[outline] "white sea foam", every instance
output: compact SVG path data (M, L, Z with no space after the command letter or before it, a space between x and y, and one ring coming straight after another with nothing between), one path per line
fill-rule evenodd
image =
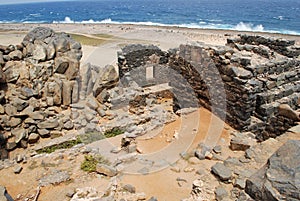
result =
M264 29L263 25L259 24L261 25L256 25L256 26L251 23L247 23L241 22L237 24L234 28L234 30L245 31L256 31L263 32L264 30Z
M282 33L287 34L300 35L300 33L298 32L287 30L266 30L262 24L256 25L255 25L251 23L247 23L241 22L236 25L225 24L219 23L214 23L210 22L200 21L197 23L172 24L166 24L147 21L143 22L121 22L115 21L110 18L104 19L99 21L91 19L87 20L80 21L76 21L72 19L68 16L67 15L63 21L53 21L53 23L64 23L71 24L69 23L80 24L126 24L156 26L180 27L187 28L213 29L233 30L242 31L263 32Z
M276 17L272 17L275 19L280 20L284 20L284 17L282 16L278 16Z
M42 15L39 13L33 13L28 15L31 15L29 16L36 17L40 17Z

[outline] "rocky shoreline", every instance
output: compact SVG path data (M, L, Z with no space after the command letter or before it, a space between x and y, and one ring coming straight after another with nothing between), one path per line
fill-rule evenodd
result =
M21 191L13 200L37 200L41 192L52 186L65 185L64 200L157 200L154 195L138 192L139 186L122 183L122 177L127 174L151 175L158 170L167 171L171 175L177 175L176 183L178 188L191 184L191 197L183 200L265 200L300 199L298 182L299 142L299 60L300 50L295 41L257 36L242 35L236 38L228 38L226 46L211 46L200 44L190 44L164 51L153 45L131 45L123 47L118 54L118 66L109 65L101 67L89 63L81 66L82 45L64 33L55 33L52 29L39 27L27 34L20 45L0 46L0 82L1 86L0 107L1 156L0 172L32 178L32 171L36 171L37 176L33 185L38 186L37 190L30 189L30 196ZM226 129L231 135L228 142L222 138L223 127L194 147L190 147L188 133L198 134L198 124L191 124L197 119L198 109L202 105L231 126ZM165 142L175 148L170 156L162 151L152 157L147 158L141 142L145 140L152 140L159 135L162 141L163 130L155 131L168 124L176 123L181 118L182 127L179 131L173 130ZM104 182L107 190L95 189L92 184L86 185L89 179L96 184ZM10 200L5 188L1 188L0 199ZM8 192L16 184L12 183L7 188ZM90 167L90 162L95 160L95 167ZM186 148L180 145L187 141ZM85 167L89 173L84 172Z

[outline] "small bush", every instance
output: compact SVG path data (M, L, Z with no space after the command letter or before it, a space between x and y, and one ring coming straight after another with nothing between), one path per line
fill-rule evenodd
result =
M96 167L98 163L110 165L110 162L102 156L100 155L96 155L94 156L90 155L86 155L84 160L81 165L81 169L84 171L89 172L94 172L96 171Z
M124 133L124 131L118 128L113 128L113 129L105 131L104 136L107 138L115 137L116 136Z
M71 148L76 145L82 143L82 141L78 138L75 140L74 140L62 143L62 144L52 146L43 148L44 149L37 150L38 155L39 154L44 153L51 153L57 150L58 149L66 149Z
M96 171L96 167L98 162L93 156L89 155L85 156L85 158L81 165L81 169L87 172L94 172Z

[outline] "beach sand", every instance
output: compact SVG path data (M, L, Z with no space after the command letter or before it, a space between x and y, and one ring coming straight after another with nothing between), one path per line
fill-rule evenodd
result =
M186 28L147 26L106 24L0 24L0 45L18 44L22 42L23 38L29 31L38 26L43 26L51 28L58 32L65 32L75 34L83 43L83 53L82 64L89 62L95 65L102 67L108 64L116 65L117 61L117 53L121 48L127 44L134 44L138 43L145 44L152 44L156 45L163 50L167 50L171 48L176 48L181 44L192 43L196 42L216 46L225 45L227 37L233 37L239 34L264 35L278 37L295 40L297 45L300 45L300 36L265 33L243 32L224 30L192 29ZM124 175L122 178L122 183L127 184L132 184L137 187L137 192L145 192L147 196L155 196L160 200L177 200L188 197L192 187L192 181L198 176L183 172L179 174L167 168L167 169L141 177L141 175ZM212 114L205 109L201 108L198 112L202 115L199 121L199 127L197 136L192 145L193 148L202 141L209 128ZM67 186L63 184L55 187L48 187L42 191L41 200L60 200L65 194L67 190ZM149 141L139 141L139 145L141 149L147 152L151 152L156 151L169 144L164 138L163 140L158 136ZM23 175L23 179L19 178L19 186L10 185L6 185L14 197L20 192L19 187L25 182L28 188L33 188L36 182L30 183L30 179L37 179L28 173L27 181L22 180L27 177ZM176 121L165 127L164 133L167 133L165 138L172 138L173 132L181 125L180 121ZM95 179L80 185L93 185L99 189L104 189L108 181L102 183L99 179ZM223 141L217 144L228 144L230 127L225 124L222 136ZM177 165L182 170L188 167L197 168L197 165L190 165L187 161L181 160ZM179 176L188 181L182 186L178 186L176 179ZM209 162L202 168L209 169L213 162ZM224 151L225 156L231 154L230 149ZM95 42L95 45L89 43L88 39ZM12 178L6 177L7 181ZM212 178L216 183L219 181ZM72 184L70 186L79 187ZM158 146L151 146L154 144Z
M21 42L26 33L36 27L41 26L49 27L58 32L64 32L76 34L92 39L96 39L101 40L100 43L92 46L88 44L83 44L83 54L82 63L90 62L101 67L110 64L115 64L117 59L117 53L125 44L134 44L138 43L143 44L152 44L156 45L163 50L167 50L171 48L177 48L180 44L193 43L197 42L199 43L216 46L221 45L225 45L227 38L236 36L240 34L263 35L295 40L297 45L300 45L300 36L294 35L288 35L260 32L246 32L226 30L198 29L171 27L154 26L107 24L0 24L0 44L5 45L22 43Z

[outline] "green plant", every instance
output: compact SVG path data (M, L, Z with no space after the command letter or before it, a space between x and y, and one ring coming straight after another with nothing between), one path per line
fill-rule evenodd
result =
M77 140L68 141L57 145L55 145L48 147L43 148L39 150L37 150L38 155L39 154L44 153L51 153L57 150L58 149L66 149L71 148L76 145L82 143L82 142L80 138L75 139Z
M119 128L113 128L113 129L105 131L104 136L107 138L115 137L116 136L124 133L124 131Z
M93 156L89 155L85 156L85 158L81 165L81 169L87 172L94 172L96 171L96 167L98 162Z
M110 165L110 162L102 156L100 155L86 155L84 160L81 164L81 168L83 171L90 172L94 172L96 171L96 167L98 163Z

